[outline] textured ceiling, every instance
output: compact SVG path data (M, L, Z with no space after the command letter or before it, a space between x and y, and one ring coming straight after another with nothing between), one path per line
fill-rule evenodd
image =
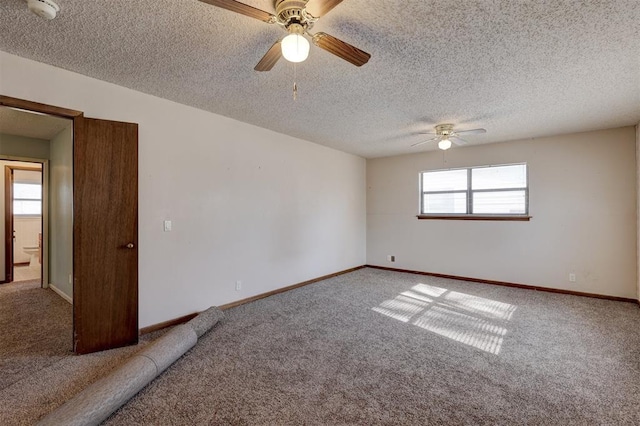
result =
M46 140L51 140L65 128L71 124L71 120L61 118L53 116L31 113L0 106L0 134L6 134Z
M373 54L369 62L360 69L314 46L307 61L297 66L298 101L292 101L293 65L282 60L270 72L258 73L252 69L282 32L281 28L194 0L111 0L107 1L57 0L62 9L57 19L48 22L28 12L24 0L3 0L0 4L0 50L53 65L362 156L375 157L434 149L434 143L410 149L410 145L424 139L417 132L430 131L436 123L452 122L460 129L484 127L488 134L468 137L471 144L495 142L630 125L640 122L640 0L474 0L398 1L346 0L318 22L312 31L324 31ZM273 13L271 0L244 0L248 4Z

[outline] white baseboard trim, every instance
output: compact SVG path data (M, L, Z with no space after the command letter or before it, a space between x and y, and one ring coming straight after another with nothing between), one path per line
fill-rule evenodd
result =
M49 284L49 288L50 288L57 294L61 297L68 302L73 305L73 302L71 297L70 297L55 286L54 284L50 283Z

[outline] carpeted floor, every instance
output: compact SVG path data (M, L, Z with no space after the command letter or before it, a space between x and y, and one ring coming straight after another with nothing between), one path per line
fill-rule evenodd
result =
M0 389L4 389L22 379L70 354L72 349L72 306L50 290L41 288L39 279L36 280L15 282L0 285L0 330L2 334L2 343L0 347Z
M226 311L227 318L199 341L198 345L105 422L109 425L262 424L552 424L565 425L640 424L640 309L634 304L531 291L371 269L367 268ZM46 368L42 380L32 377L1 391L2 411L11 406L11 416L0 415L0 424L29 424L119 363L137 348L126 348L95 355L65 358L56 370ZM61 379L65 374L76 379L73 384Z
M203 338L200 343L106 422L110 425L133 424L503 424L640 424L640 308L633 304L516 289L369 269L364 269L227 311L227 320Z
M41 288L39 280L0 284L0 425L30 425L120 364L159 334L147 335L138 346L113 350L90 355L76 356L72 354L72 306L51 290Z

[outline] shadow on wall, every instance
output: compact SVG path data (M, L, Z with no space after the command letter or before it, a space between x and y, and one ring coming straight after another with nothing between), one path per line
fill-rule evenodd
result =
M516 309L514 305L483 298L425 284L417 284L407 291L401 293L393 299L384 301L372 310L400 321L417 326L429 331L456 341L496 355L500 352L503 340L508 330L507 325Z

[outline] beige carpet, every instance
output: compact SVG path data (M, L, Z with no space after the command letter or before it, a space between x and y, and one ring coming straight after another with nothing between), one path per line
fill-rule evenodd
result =
M640 425L640 308L634 304L487 285L366 268L227 311L227 318L178 361L106 422L110 425L187 425L336 425L353 424L442 425Z
M39 280L31 280L0 285L0 329L2 333L2 344L0 348L0 389L4 389L22 379L70 354L72 347L72 306L50 290L40 288Z
M634 304L464 282L367 268L226 311L227 319L203 337L197 345L105 422L109 425L393 424L474 425L640 425L640 309ZM0 391L0 425L30 424L109 371L140 348L128 348L80 357L65 357L54 364Z
M72 306L51 290L41 288L38 279L30 282L19 282L0 285L0 425L30 425L90 384L110 371L148 343L155 335L146 336L138 346L107 351L96 354L78 356L72 355Z

